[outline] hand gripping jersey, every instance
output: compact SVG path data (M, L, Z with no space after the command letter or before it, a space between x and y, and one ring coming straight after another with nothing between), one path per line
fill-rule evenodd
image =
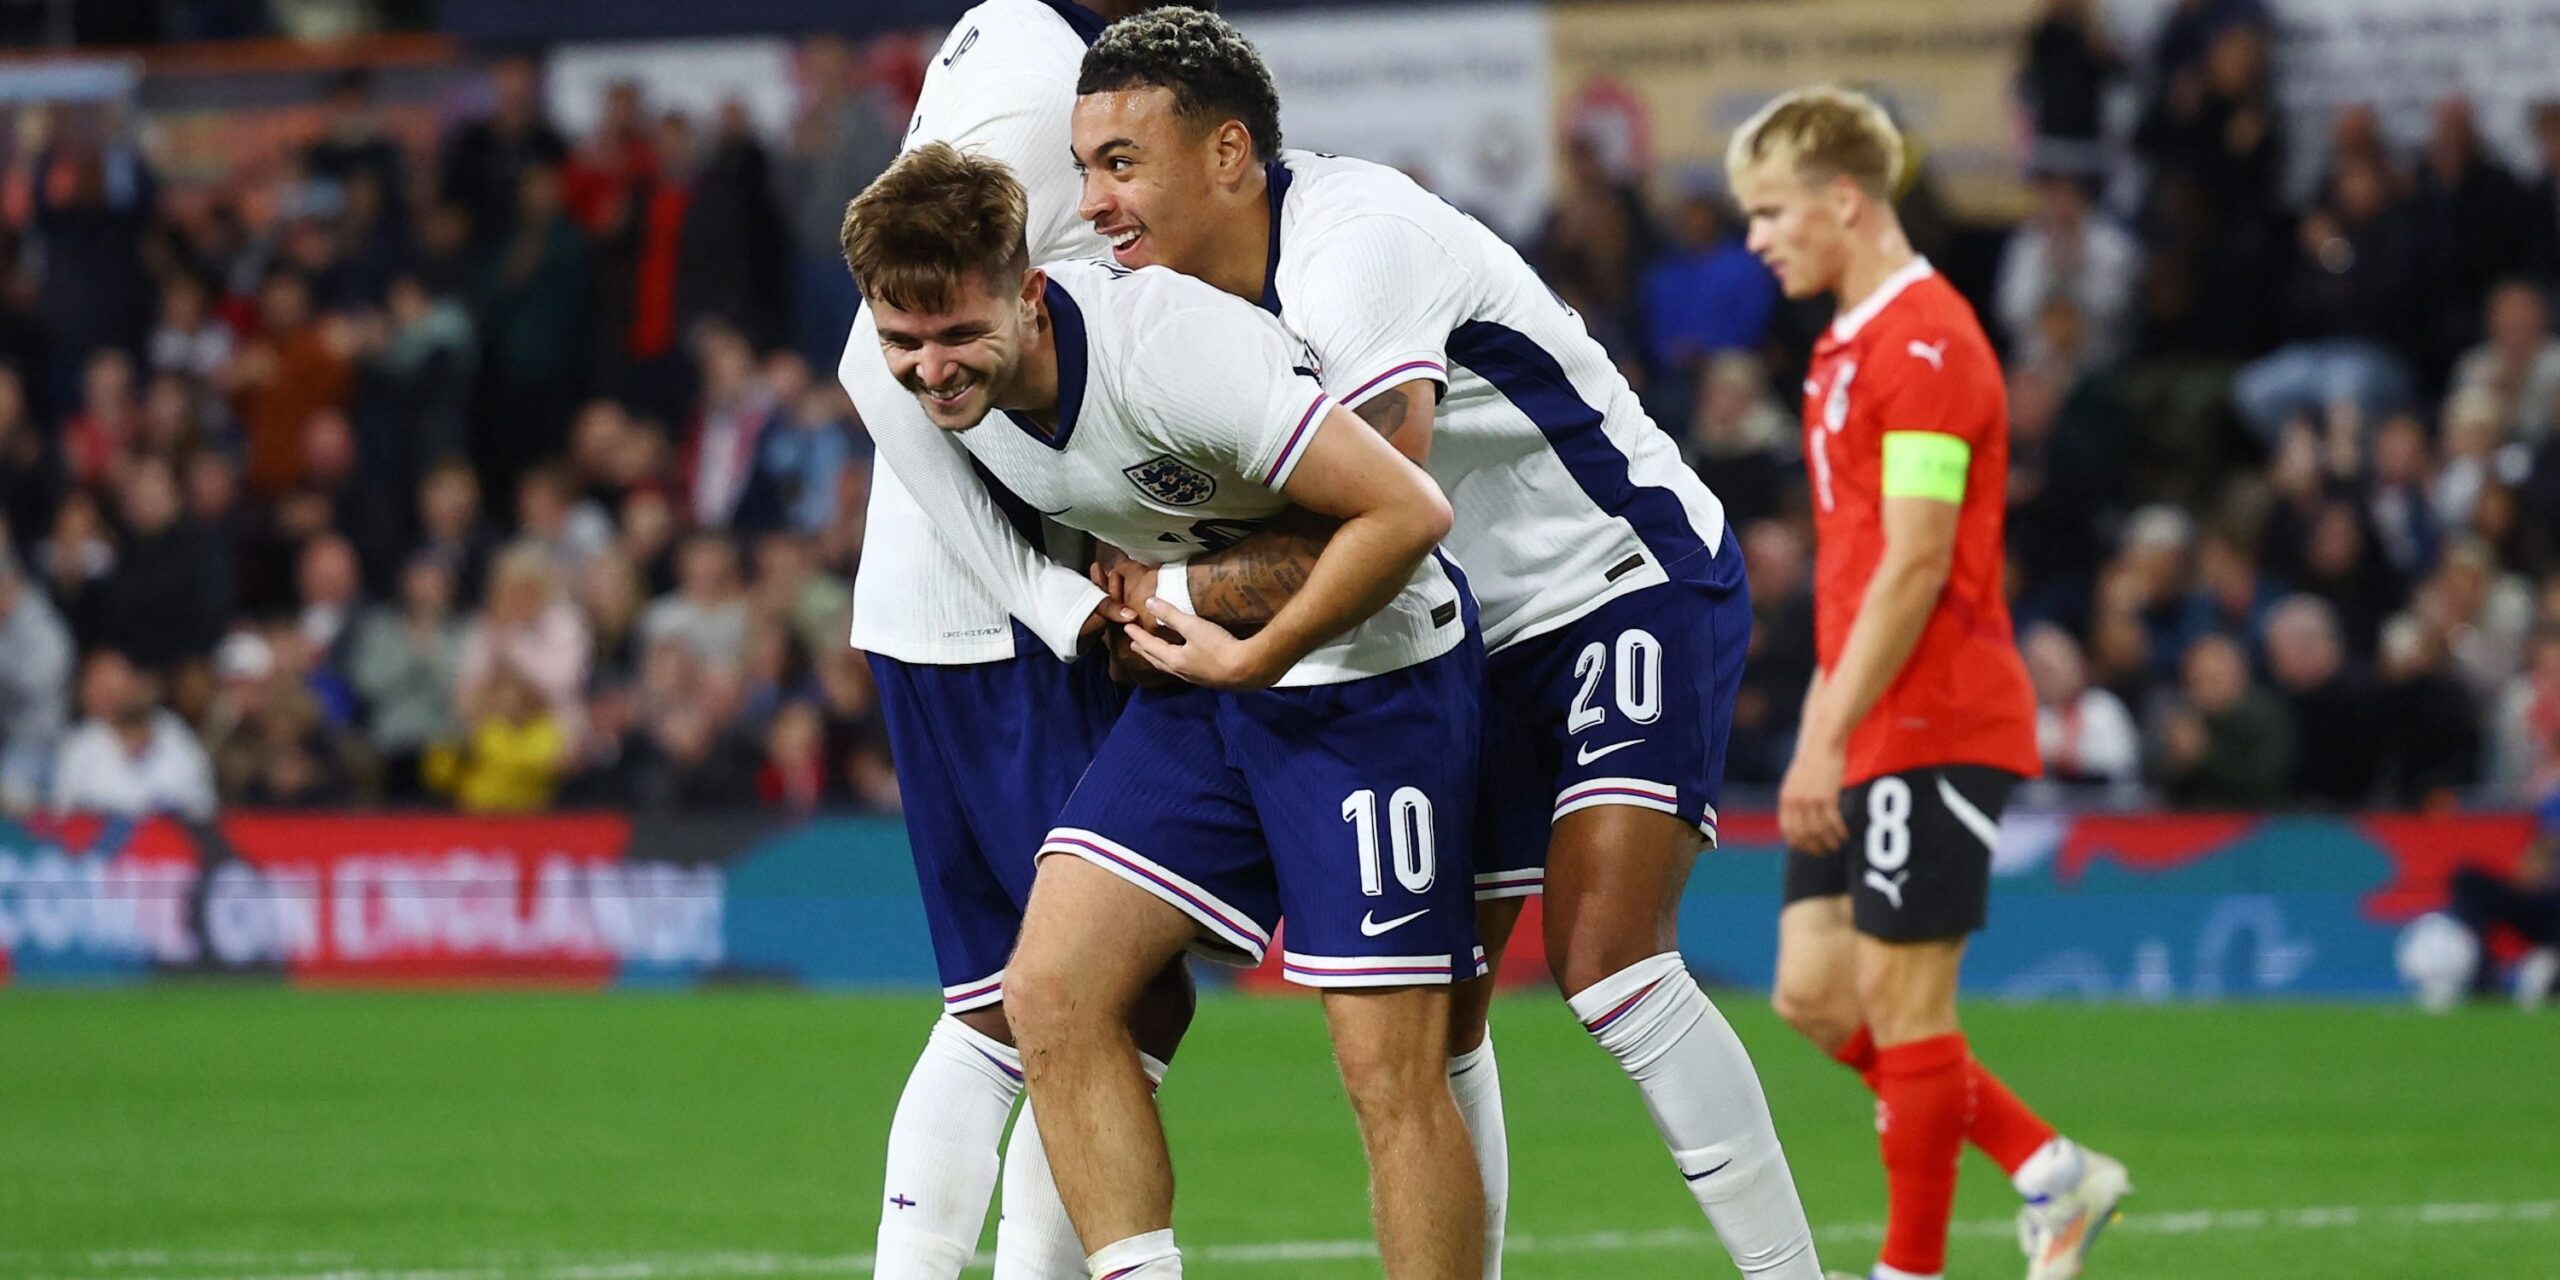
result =
M1418 377L1442 385L1429 464L1457 514L1445 547L1465 571L1480 606L1488 651L1562 627L1630 591L1705 575L1726 534L1722 503L1681 460L1675 442L1652 422L1604 350L1516 252L1483 226L1392 168L1352 159L1289 150L1270 171L1275 263L1262 301L1312 349L1325 388L1351 408Z
M1062 658L1074 654L1077 627L1099 597L1082 576L1045 556L1040 524L1026 517L1019 526L977 485L935 490L931 516L884 457L875 468L868 509L866 554L855 584L855 646L912 663L973 663L1012 657L1017 652L1010 609L1024 604L1024 621ZM1099 16L1070 0L985 0L963 14L931 61L904 146L940 141L1002 160L1014 173L1029 197L1028 239L1033 261L1099 255L1108 247L1076 214L1081 191L1068 148L1075 83L1085 50L1105 24ZM867 424L895 414L925 422L920 408L888 379L874 332L861 323L848 343L843 378Z
M1153 564L1229 546L1290 505L1280 492L1334 401L1296 366L1296 346L1281 327L1205 283L1158 267L1131 272L1102 260L1049 263L1048 306L1059 358L1060 403L1054 433L1000 409L958 437L964 447L994 478L1045 516L1091 534ZM1333 684L1399 670L1452 649L1467 631L1457 585L1436 557L1427 557L1387 608L1312 653L1279 681L1281 687Z
M1835 668L1884 547L1883 502L1888 493L1961 501L1957 542L1949 578L1914 651L1850 740L1844 782L1851 787L1884 774L1937 765L1982 764L2028 778L2038 773L2033 692L2015 644L2003 588L2008 409L1999 365L1971 308L1924 260L1915 260L1854 309L1841 315L1817 344L1805 389L1805 439L1817 534L1816 583L1817 659L1823 671Z

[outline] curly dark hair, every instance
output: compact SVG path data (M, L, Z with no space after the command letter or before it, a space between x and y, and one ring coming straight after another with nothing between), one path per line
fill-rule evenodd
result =
M1231 120L1241 123L1253 141L1256 158L1268 163L1281 148L1279 97L1267 67L1249 41L1226 20L1197 8L1171 5L1114 23L1085 54L1077 87L1078 95L1157 87L1171 91L1178 113L1207 128Z

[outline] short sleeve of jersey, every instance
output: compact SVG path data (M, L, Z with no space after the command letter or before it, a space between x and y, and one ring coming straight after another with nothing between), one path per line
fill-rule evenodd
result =
M1150 434L1180 456L1213 461L1272 491L1282 488L1305 452L1332 400L1294 359L1296 346L1277 322L1241 301L1221 299L1217 304L1183 308L1160 317L1137 349L1139 357L1120 372L1149 421Z
M1883 349L1873 352L1858 371L1859 389L1875 396L1876 426L1881 433L1921 432L1951 436L1978 450L2002 427L2001 376L1997 363L1978 339L1970 341L1948 326L1922 324L1883 339Z
M1326 389L1353 409L1383 391L1420 378L1447 385L1446 340L1462 318L1462 289L1469 276L1450 252L1416 223L1399 216L1371 215L1351 218L1289 252L1301 256L1290 295L1283 299L1289 318L1320 357Z

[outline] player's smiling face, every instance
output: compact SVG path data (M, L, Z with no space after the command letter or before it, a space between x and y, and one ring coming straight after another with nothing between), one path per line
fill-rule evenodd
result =
M1764 159L1733 179L1735 194L1748 221L1747 246L1773 271L1789 299L1803 299L1829 292L1837 286L1844 265L1847 230L1842 217L1840 182L1817 184L1807 179L1789 158L1779 156Z
M1147 87L1085 94L1079 98L1073 112L1072 146L1083 185L1079 214L1111 243L1113 259L1126 268L1160 265L1196 273L1212 219L1222 171L1222 130L1201 131L1179 113L1171 89Z
M1046 276L1036 270L1027 273L1022 291L1013 293L975 275L954 283L938 307L906 309L883 298L872 298L873 313L887 365L900 384L915 396L933 422L947 431L974 428L995 407L1030 409L1042 406L1008 404L1006 397L1022 364Z

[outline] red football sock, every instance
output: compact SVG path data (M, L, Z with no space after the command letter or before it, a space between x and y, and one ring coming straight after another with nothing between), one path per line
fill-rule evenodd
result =
M1878 1088L1876 1073L1878 1052L1869 1028L1861 1024L1848 1040L1832 1052L1834 1059L1857 1074L1872 1092Z
M1970 1109L1969 1056L1964 1038L1959 1032L1877 1050L1880 1146L1889 1188L1888 1222L1880 1261L1886 1266L1917 1275L1937 1275L1943 1271L1950 1217Z
M1972 1091L1971 1115L1966 1137L2009 1174L2015 1175L2023 1164L2058 1133L1976 1060L1968 1057L1967 1065Z

